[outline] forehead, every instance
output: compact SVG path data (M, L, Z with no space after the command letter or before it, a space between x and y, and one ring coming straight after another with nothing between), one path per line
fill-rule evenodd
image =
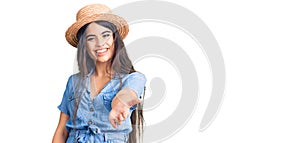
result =
M111 30L94 22L90 23L92 24L89 24L86 30L87 35L88 34L95 33L101 33L106 31L111 32L113 32Z

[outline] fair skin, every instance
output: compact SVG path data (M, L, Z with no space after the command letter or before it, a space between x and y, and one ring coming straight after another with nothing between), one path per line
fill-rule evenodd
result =
M91 93L91 99L93 99L102 89L109 81L111 76L108 72L107 74L107 68L112 56L113 56L114 51L114 47L113 34L111 30L95 23L92 23L87 27L86 32L86 41L87 41L86 45L88 50L89 55L96 61L96 64L95 71L91 77L91 88L92 95Z
M65 143L67 138L68 138L68 132L65 127L66 124L69 118L69 116L62 112L61 111L60 116L59 122L53 137L52 142L53 143Z
M86 30L86 39L87 43L86 44L88 51L89 55L96 60L96 64L95 71L91 76L91 81L90 85L91 93L91 99L94 99L106 84L110 81L111 77L110 73L107 73L107 65L109 64L114 52L114 41L113 34L111 30L105 27L99 25L95 23L91 23ZM136 93L131 89L125 96L121 94L120 98L116 98L118 95L118 93L111 103L112 109L109 114L109 120L112 126L116 129L118 124L121 125L124 120L129 116L130 112L129 108L134 105L139 103L141 101L135 97L137 97ZM65 126L69 118L70 117L61 111L59 122L57 128L53 137L52 143L65 143L68 137L68 133ZM125 102L122 99L133 99Z

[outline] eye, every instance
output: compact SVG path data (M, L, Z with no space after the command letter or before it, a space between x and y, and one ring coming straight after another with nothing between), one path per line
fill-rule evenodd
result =
M112 34L106 33L108 34L104 34L101 36L105 39L109 38L111 35Z
M92 37L90 37L85 40L89 41L92 41L96 38Z

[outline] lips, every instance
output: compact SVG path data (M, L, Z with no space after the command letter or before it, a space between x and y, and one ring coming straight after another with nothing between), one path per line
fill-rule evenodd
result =
M108 48L104 48L102 49L96 50L96 53L98 56L105 55L108 50Z

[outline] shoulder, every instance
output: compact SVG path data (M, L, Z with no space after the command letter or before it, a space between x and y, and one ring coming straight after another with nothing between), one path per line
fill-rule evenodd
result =
M126 76L128 80L129 79L133 79L137 78L138 79L142 79L146 80L146 76L142 73L137 71L132 73L131 73Z
M77 73L75 74L73 74L68 77L67 82L67 86L68 88L72 88L73 87L75 83L77 83L80 77L81 76Z
M139 72L134 72L129 74L128 74L124 77L124 81L122 85L122 89L128 88L131 89L136 92L139 97L141 97L142 94L144 90L146 82L146 77L143 73Z
M145 84L147 80L145 75L143 73L139 72L135 72L125 75L125 77L123 79L124 84L128 86L136 84L140 84L144 85Z
M79 73L75 73L75 74L70 75L68 79L68 82L75 82L79 80L80 78L80 74Z

